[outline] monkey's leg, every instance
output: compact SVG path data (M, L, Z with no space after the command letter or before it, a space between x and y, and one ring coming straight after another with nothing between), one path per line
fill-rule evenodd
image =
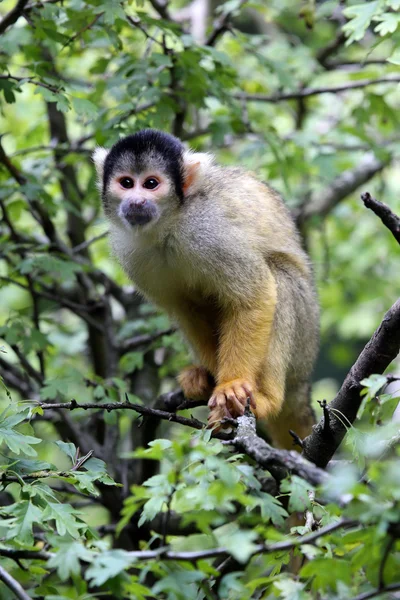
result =
M220 339L218 351L217 383L209 402L211 410L209 420L211 424L219 420L224 416L238 416L242 414L248 397L255 412L262 409L263 416L267 416L269 409L275 411L274 401L269 404L269 398L260 392L257 388L257 377L265 361L274 317L277 295L275 279L270 275L257 295L251 299L252 303L244 305L232 304L226 307L222 312L222 319L220 325Z
M181 371L177 378L179 384L183 391L185 397L189 399L198 400L208 400L215 385L214 379L210 372L205 367L194 365L187 367Z
M292 430L302 440L311 433L312 427L315 423L315 415L311 405L310 396L310 382L302 382L297 385L289 387L286 393L286 399L282 410L275 418L271 418L266 425L267 432L275 446L287 449L294 449L301 452L301 448L294 445L294 440L288 430Z

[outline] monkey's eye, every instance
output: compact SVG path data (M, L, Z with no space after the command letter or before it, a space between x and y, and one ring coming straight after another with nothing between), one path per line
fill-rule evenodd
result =
M120 185L125 189L129 189L134 187L134 182L132 178L128 177L122 177L119 181Z
M147 189L152 190L159 186L159 181L155 178L154 177L150 177L143 183L143 187Z

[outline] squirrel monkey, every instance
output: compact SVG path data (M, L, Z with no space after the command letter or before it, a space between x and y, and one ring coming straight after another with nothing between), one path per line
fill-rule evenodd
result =
M301 247L299 237L289 211L277 193L250 173L237 168L227 168L215 165L210 155L188 151L177 138L159 131L148 129L122 139L109 150L97 148L93 156L97 171L105 213L109 221L112 248L126 272L145 296L168 313L177 322L194 351L199 363L184 370L177 378L187 399L208 399L210 425L214 426L224 417L236 417L243 414L248 396L253 413L266 427L273 442L280 447L291 447L290 428L302 437L308 434L314 421L310 401L310 377L318 346L318 307L308 257Z

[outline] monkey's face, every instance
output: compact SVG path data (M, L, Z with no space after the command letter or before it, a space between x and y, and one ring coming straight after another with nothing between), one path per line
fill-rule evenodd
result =
M103 148L97 148L93 155L98 177L98 185L102 192L104 210L108 218L118 225L122 223L127 227L132 228L142 227L156 222L161 218L180 210L185 201L201 188L206 168L210 166L212 159L206 155L185 152L181 141L168 134L155 130L147 129L119 140L109 151Z
M122 223L128 227L140 227L157 221L163 215L174 210L183 198L182 184L183 170L183 146L179 140L168 134L154 130L144 130L120 140L108 151L98 147L93 156L99 178L105 213L115 223Z
M107 199L105 203L107 212L110 216L117 217L126 225L130 227L141 226L157 220L166 207L166 203L171 200L173 193L171 182L167 175L156 169L152 169L141 172L135 172L124 170L113 173L108 182L106 194Z

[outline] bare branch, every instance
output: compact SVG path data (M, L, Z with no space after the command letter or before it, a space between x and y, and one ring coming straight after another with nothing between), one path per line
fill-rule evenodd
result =
M346 36L343 32L339 32L338 35L325 46L318 51L316 55L317 60L323 67L328 68L328 64L327 61L329 57L333 54L344 44L346 40Z
M238 418L238 427L234 438L230 443L234 445L236 449L243 451L257 462L261 467L266 468L277 467L282 468L298 475L314 485L317 485L327 480L329 476L326 472L317 467L295 451L279 450L271 446L256 434L255 416L243 416Z
M0 580L4 582L7 587L12 591L19 600L31 600L31 598L25 591L19 582L18 582L0 565Z
M204 44L208 46L212 46L216 43L220 36L230 28L230 22L234 13L238 11L248 0L240 0L239 4L234 10L229 10L221 14L218 19L214 22L212 31Z
M287 551L304 544L310 544L322 537L342 528L349 528L357 525L356 521L342 519L326 526L315 532L305 535L271 544L259 544L255 546L253 554L266 554ZM160 548L156 550L138 551L130 551L128 555L135 559L144 560L160 558L167 560L180 560L194 562L198 560L231 555L226 548L221 547L207 550L195 551L185 551L179 552L165 551L165 548Z
M336 451L345 436L347 428L343 421L352 424L355 419L362 400L360 393L362 389L361 380L375 373L382 374L399 353L400 349L400 299L388 310L381 323L367 344L350 370L336 397L327 407L330 413L329 432L324 428L325 418L321 419L319 423L313 427L312 433L303 440L304 457L321 467L325 467ZM336 414L344 416L337 419Z
M0 555L14 560L24 559L43 560L48 560L53 555L50 553L45 551L23 550L16 549L12 548L0 548Z
M400 590L400 582L396 582L398 583L393 583L386 586L384 588L380 588L365 592L359 595L355 596L352 600L368 600L377 596L381 596L385 593L387 593L395 591Z
M104 15L104 12L99 12L92 20L77 32L68 39L63 45L62 50L66 47L70 45L85 32L95 25L100 18Z
M301 536L296 537L270 544L259 544L255 546L253 554L266 554L287 551L305 544L312 544L322 537L330 534L340 529L345 529L357 526L359 522L346 519L342 519L327 525L314 532ZM199 560L222 556L229 556L230 552L225 548L221 547L206 550L194 551L182 551L180 552L168 551L166 547L162 547L155 550L130 551L129 556L135 560L150 560L160 558L166 560L195 562ZM0 548L0 556L6 556L13 559L28 558L34 558L42 560L47 560L55 554L49 552L41 551L36 552L32 551L8 549Z
M178 423L197 429L203 429L205 424L194 418L181 417L173 413L152 408L142 405L131 403L129 401L117 403L89 403L81 404L73 400L72 401L63 403L39 403L39 406L43 409L56 409L73 410L77 409L90 410L103 410L109 412L115 410L132 410L142 415Z
M166 0L150 0L150 3L156 11L160 16L162 18L166 20L173 21L170 14L169 15L168 6L168 1Z
M350 91L355 89L359 89L378 84L387 84L400 82L400 76L389 76L381 78L360 80L353 82L348 82L341 85L330 87L323 86L314 88L303 88L297 91L271 95L261 94L253 94L242 92L235 93L233 97L241 100L261 102L276 103L283 101L309 97L327 93L336 93Z
M314 194L310 201L294 214L300 222L316 215L323 216L327 214L342 200L385 168L389 163L389 161L382 161L377 159L372 153L368 153L359 162L355 168L343 172L337 177L324 189Z
M12 10L7 13L4 18L0 22L0 35L11 25L15 23L22 14L24 9L28 2L28 0L18 0L18 1Z
M124 354L133 350L134 349L144 345L147 345L166 335L169 335L175 332L177 330L174 328L170 328L163 330L159 331L152 334L145 334L136 336L123 341L122 343L121 354Z
M86 249L93 244L107 237L108 233L108 231L106 231L94 237L79 244L73 248L72 247L72 251L75 255L75 253L79 253Z
M62 88L61 86L59 87L54 86L35 79L32 77L20 77L9 74L7 75L0 75L0 79L5 79L32 84L33 85L44 88L54 93L58 93Z
M365 206L373 211L376 215L380 217L385 226L390 230L398 243L400 244L400 218L394 213L391 210L387 205L371 197L371 195L367 192L363 194L362 193L361 198Z
M72 401L63 403L45 403L39 402L39 406L44 410L51 409L62 409L71 411L76 409L91 410L103 410L109 412L115 410L132 410L146 417L174 422L196 429L203 429L207 425L195 418L188 418L177 415L173 412L169 412L157 409L151 408L147 406L135 404L128 401L117 403L87 403L81 404L72 399ZM229 440L231 436L227 433L221 432L214 436L222 440Z
M36 399L38 396L38 392L37 388L25 379L25 374L15 367L14 365L0 357L0 374L7 386L15 390L20 394L22 398L28 399Z

